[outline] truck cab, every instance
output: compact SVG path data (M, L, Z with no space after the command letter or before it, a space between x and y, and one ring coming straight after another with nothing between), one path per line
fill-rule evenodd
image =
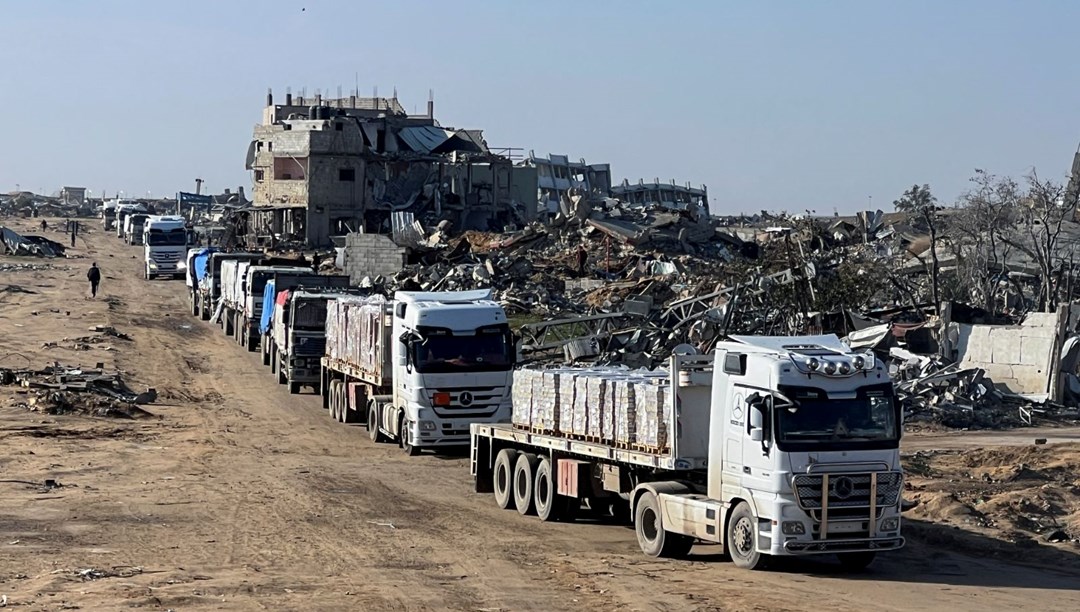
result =
M384 428L397 434L406 450L444 446L468 445L471 422L491 423L508 422L511 414L511 390L515 352L514 343L505 313L501 305L492 300L490 290L460 292L396 292L393 306L392 352L393 376L393 404L398 410L384 412L383 418L397 421L383 423Z
M115 214L116 234L118 238L125 238L126 234L126 221L129 216L135 214L141 214L145 215L149 212L143 204L132 200L118 200L115 209Z
M179 216L159 216L154 215L147 217L144 226L144 276L148 280L156 276L166 275L174 277L184 276L186 264L185 259L189 243L189 232L184 218Z
M741 567L758 568L771 556L837 553L844 566L866 566L877 551L899 549L905 542L900 535L902 476L900 460L901 415L886 368L872 353L852 353L834 336L804 337L736 337L717 346L711 393L707 478L702 491L700 484L680 493L653 489L664 531L724 543L733 561ZM638 527L639 542L648 553L657 543ZM727 517L721 530L715 517Z
M143 232L145 222L149 215L142 213L129 213L126 217L124 223L124 240L126 244L139 246L143 244Z

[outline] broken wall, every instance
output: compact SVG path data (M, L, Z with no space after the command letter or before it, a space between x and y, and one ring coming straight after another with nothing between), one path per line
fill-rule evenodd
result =
M351 233L346 236L345 245L345 273L349 275L351 284L358 285L366 277L373 278L377 276L391 277L404 269L406 249L395 244L390 237L380 234Z
M1055 313L1030 313L1022 324L1013 326L955 324L955 357L961 368L980 368L999 386L1017 394L1048 394L1053 401L1058 401L1057 378L1060 352L1064 339L1066 310Z

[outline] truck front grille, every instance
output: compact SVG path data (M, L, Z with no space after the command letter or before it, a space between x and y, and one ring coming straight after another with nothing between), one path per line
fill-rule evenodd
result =
M902 487L902 474L898 472L878 472L876 482L876 500L871 504L872 473L797 474L793 476L792 486L800 507L804 510L816 514L822 510L823 503L827 503L830 519L838 519L846 515L852 518L858 516L867 517L872 504L876 509L897 505ZM828 475L828 495L824 496L823 485Z
M490 416L499 408L504 392L503 387L461 387L457 388L446 388L436 389L429 392L429 400L433 400L435 393L446 393L450 395L450 406L434 406L434 410L439 416L446 417Z

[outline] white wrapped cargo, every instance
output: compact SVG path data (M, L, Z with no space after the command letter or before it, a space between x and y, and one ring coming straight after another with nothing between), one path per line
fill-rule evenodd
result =
M595 438L603 438L603 423L605 416L605 394L607 387L607 380L600 375L595 375L586 379L586 412L585 435Z
M538 371L527 369L515 371L512 392L512 423L517 426L527 428L531 427L532 403L534 379L538 377Z
M577 381L583 376L588 374L584 372L564 372L559 379L559 403L560 407L557 420L558 424L557 428L560 433L567 434L575 434L573 425L574 413L577 403L575 399L577 388Z
M656 449L666 448L668 442L667 424L672 416L671 398L669 393L666 379L654 378L646 381L635 383L635 393L636 444Z
M637 421L636 416L636 386L634 380L627 378L614 380L613 416L614 420L614 440L619 443L626 444L635 444L637 439L636 432Z
M572 417L570 425L570 433L579 436L585 436L589 435L588 429L589 417L589 395L588 386L590 382L599 380L595 372L589 372L574 378L574 397L572 413Z

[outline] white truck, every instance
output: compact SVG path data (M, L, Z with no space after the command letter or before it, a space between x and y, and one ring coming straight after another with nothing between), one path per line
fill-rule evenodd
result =
M901 416L885 366L870 353L852 353L834 336L740 337L719 344L714 355L672 355L665 377L633 381L634 373L627 370L517 372L513 425L472 425L471 467L478 492L493 492L499 506L537 515L543 520L571 520L583 504L600 508L614 500L631 516L641 550L649 556L680 557L698 541L720 544L739 568L761 569L772 556L836 554L844 568L857 571L872 562L876 552L901 549L901 494L903 482L899 453ZM572 386L560 381L552 395L552 381L565 375L573 379ZM582 401L578 378L605 381L585 384ZM564 412L569 409L573 425L567 434ZM519 379L530 379L532 386L523 389ZM576 402L567 407L567 389ZM585 419L584 430L576 428L579 417ZM644 431L650 444L640 444Z
M143 228L144 244L144 275L147 280L164 275L182 279L186 274L186 256L190 240L185 218L178 216L161 216L151 215L145 220Z
M126 244L135 246L139 246L143 244L144 228L145 222L149 215L144 213L133 212L128 214L125 218L124 224L123 237Z
M115 216L116 234L118 238L126 238L126 222L128 217L135 214L147 215L148 211L146 207L141 203L131 200L119 200L115 210Z
M391 302L381 298L338 298L327 302L326 329L326 353L322 360L321 395L333 418L341 422L357 422L366 418L370 438L376 442L394 440L410 455L419 454L420 450L469 445L469 426L475 423L504 423L510 421L512 373L515 355L513 338L502 306L493 300L491 290L455 292L397 292Z
M297 286L296 278L318 276L310 266L280 265L256 265L260 262L246 261L238 261L235 265L235 272L230 270L229 284L223 291L224 310L223 317L227 319L225 326L226 332L231 329L231 337L250 352L259 348L260 337L259 328L264 296L264 289L268 280L277 275L290 275L294 282L286 286ZM225 266L233 267L227 260L223 265L223 281Z

